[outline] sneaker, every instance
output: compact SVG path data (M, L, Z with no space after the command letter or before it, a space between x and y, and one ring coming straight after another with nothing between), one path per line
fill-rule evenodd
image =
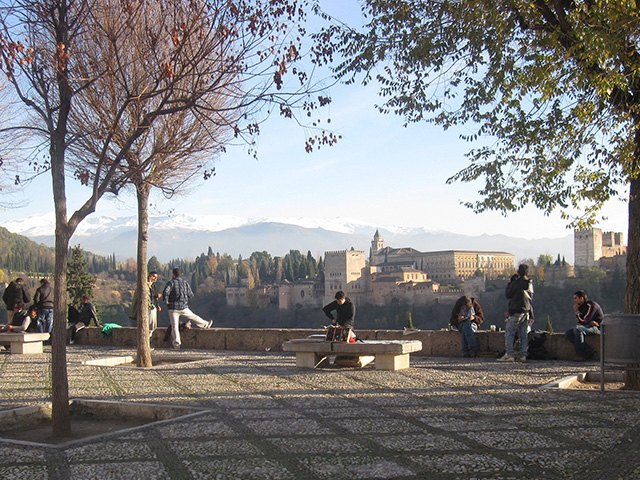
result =
M517 355L515 359L516 362L525 363L527 362L527 357L522 355Z
M211 322L210 320L206 328L213 328L214 322L212 319Z
M71 345L75 344L75 341L74 340L70 340L69 343Z
M497 361L502 362L515 362L515 357L512 355L505 354L505 355L497 359Z

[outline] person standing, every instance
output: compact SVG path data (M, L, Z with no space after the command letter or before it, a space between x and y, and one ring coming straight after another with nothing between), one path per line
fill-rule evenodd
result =
M22 278L18 277L15 281L11 281L4 292L2 298L6 306L7 314L7 324L11 324L12 318L14 314L15 306L19 303L28 304L30 298L26 287Z
M162 297L167 306L170 320L171 338L173 349L180 349L181 343L179 328L179 321L181 316L187 317L187 329L193 324L199 328L211 328L214 322L204 320L189 309L188 304L189 299L194 295L188 282L181 278L181 272L179 268L174 268L172 272L172 279L166 285L163 291Z
M580 361L589 360L595 355L596 351L586 343L586 335L600 335L600 325L604 318L603 310L597 302L588 299L586 292L582 290L578 290L573 295L573 307L577 322L575 326L565 332L565 337L573 343L577 357L576 360Z
M472 297L462 296L456 302L452 310L450 320L450 324L461 333L462 351L464 357L476 357L478 354L478 347L475 333L480 325L484 322L484 315L481 305Z
M40 281L41 286L36 289L33 301L33 305L38 309L38 322L37 331L40 333L52 333L53 313L53 290L48 279L42 278Z
M158 274L155 270L148 273L147 280L148 304L148 313L149 335L152 338L153 333L157 328L157 323L158 313L161 309L158 303L160 296L157 290L156 282L158 278ZM139 301L139 296L136 290L133 300L129 317L133 320L137 320L137 316Z
M505 355L497 360L503 362L526 362L528 350L528 343L527 336L529 328L529 321L532 317L533 282L528 278L528 266L522 263L518 268L518 272L511 277L510 281L505 290L505 296L509 301L505 332ZM514 356L514 346L516 334L520 340L520 349L518 354Z

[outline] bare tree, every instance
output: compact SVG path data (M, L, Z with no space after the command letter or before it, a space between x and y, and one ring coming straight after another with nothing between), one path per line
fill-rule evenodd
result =
M0 6L0 58L5 76L31 117L28 127L47 140L56 220L55 319L66 318L66 268L69 240L80 222L95 210L96 204L106 192L116 192L131 180L143 197L153 183L143 173L151 157L145 153L145 138L162 138L161 119L186 112L214 137L218 127L230 128L236 138L257 133L260 124L252 119L269 102L286 117L295 118L296 107L308 112L328 103L327 97L316 94L305 69L293 66L301 60L301 39L305 37L305 3L292 0L249 1L235 0L166 0L162 1L140 0L12 0ZM70 435L64 321L55 322L52 341L53 433L57 437ZM68 217L65 178L68 171L90 188L89 199ZM307 141L307 150L336 141L334 135L321 130ZM294 90L285 93L287 73L298 81ZM154 162L175 161L176 155L155 156ZM93 137L95 148L86 152L75 145L90 144L89 137ZM87 109L101 100L104 108ZM144 277L139 269L139 287Z

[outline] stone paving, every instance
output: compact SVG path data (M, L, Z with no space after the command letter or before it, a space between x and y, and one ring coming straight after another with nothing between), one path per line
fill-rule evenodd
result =
M132 354L131 349L73 346L68 349L70 397L167 404L205 408L204 412L61 447L20 445L0 439L0 479L104 479L240 479L245 480L348 479L581 479L640 479L640 393L539 389L541 385L575 373L598 369L598 365L555 361L505 364L489 359L469 359L412 357L410 370L378 371L372 368L307 370L296 369L293 354L183 350L180 355L195 356L195 362L162 365L149 369L85 366L81 360ZM0 354L0 411L50 400L50 353L32 356Z

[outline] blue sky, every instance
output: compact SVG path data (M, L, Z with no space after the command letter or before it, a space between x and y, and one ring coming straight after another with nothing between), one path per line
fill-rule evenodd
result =
M559 237L570 233L559 213L546 217L533 208L504 217L494 212L475 214L459 204L476 198L477 186L459 183L446 186L446 179L468 164L464 155L473 145L458 139L459 132L425 124L402 127L402 118L378 113L374 106L378 100L376 88L357 85L337 85L330 90L333 102L330 108L331 129L343 137L337 145L309 154L304 151L305 130L274 116L261 128L257 161L240 148L232 148L216 162L217 175L206 182L195 183L183 196L169 200L154 198L153 214L224 214L245 217L300 217L324 219L349 218L380 226L421 226L431 230L443 230L474 235L499 233L528 238ZM48 175L35 181L28 189L13 198L27 203L23 207L0 212L4 221L52 211L50 179ZM609 219L597 225L605 230L621 231L627 234L627 204L624 199L610 202L602 213ZM117 200L103 198L98 207L96 215L131 216L136 214L134 196L125 195ZM341 2L325 1L328 9L339 15L357 19L357 1ZM86 198L87 192L69 179L69 207L75 207Z

